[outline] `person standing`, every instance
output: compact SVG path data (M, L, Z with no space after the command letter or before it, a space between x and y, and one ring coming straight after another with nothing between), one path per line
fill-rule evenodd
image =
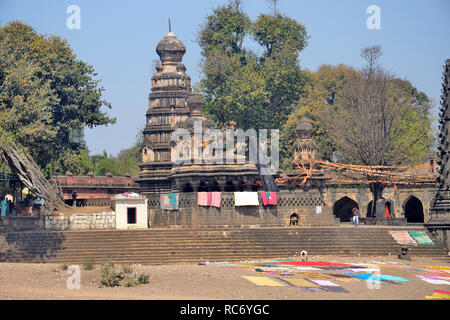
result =
M360 213L358 208L356 207L354 208L353 209L353 222L357 228L359 225L359 221Z
M74 191L72 195L73 202L72 205L74 207L78 206L77 205L77 197L78 195L76 191Z

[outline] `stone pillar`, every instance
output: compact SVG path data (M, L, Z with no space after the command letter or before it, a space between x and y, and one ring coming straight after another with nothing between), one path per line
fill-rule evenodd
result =
M425 225L449 250L450 246L450 163L450 139L449 135L450 125L450 59L447 59L444 67L444 71L441 107L440 110L440 128L438 154L439 159L437 163L440 167L438 171L440 175L438 178L439 188L432 205L430 219Z

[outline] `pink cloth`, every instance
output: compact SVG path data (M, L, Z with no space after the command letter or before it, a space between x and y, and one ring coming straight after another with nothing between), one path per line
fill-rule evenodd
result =
M211 192L211 196L210 198L211 200L210 205L216 207L220 208L221 206L221 192Z
M198 192L197 197L197 202L199 206L210 206L211 200L211 199L208 192Z
M277 205L277 193L275 192L261 192L261 196L263 201L263 205L267 206L268 205Z

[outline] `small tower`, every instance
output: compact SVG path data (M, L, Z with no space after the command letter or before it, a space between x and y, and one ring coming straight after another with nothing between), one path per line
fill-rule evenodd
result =
M299 122L296 127L297 139L294 145L294 156L293 163L298 164L303 163L306 167L310 162L314 162L316 159L316 154L317 150L316 145L312 138L313 127L310 121L304 116Z

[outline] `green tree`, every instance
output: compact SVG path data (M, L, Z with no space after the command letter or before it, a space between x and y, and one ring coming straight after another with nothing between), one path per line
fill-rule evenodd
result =
M233 124L245 130L251 128L258 129L262 128L273 129L279 128L292 110L292 105L303 95L307 77L298 65L298 54L305 47L307 36L304 26L291 19L276 12L272 15L261 15L254 24L249 20L247 15L237 6L230 3L214 10L200 30L198 38L203 58L201 64L203 76L200 82L200 87L205 96L206 111L214 121L220 125ZM261 45L262 51L254 51L244 48L243 44L245 37L251 37ZM280 34L287 31L286 35Z
M342 64L337 66L325 65L320 66L316 72L307 71L307 75L309 80L306 87L307 96L299 100L295 109L289 116L287 121L284 123L280 132L280 144L281 170L286 171L292 169L293 150L293 146L296 139L296 127L300 119L304 116L311 120L313 127L313 138L316 143L318 150L318 156L324 160L330 160L335 149L327 130L327 124L323 116L334 102L337 96L339 96L344 85L351 79L357 76L358 72L351 67Z
M347 82L328 111L326 118L328 131L336 148L342 152L346 162L370 166L390 166L410 164L421 162L424 156L428 155L433 138L431 127L430 111L431 105L429 98L423 93L419 92L407 81L397 79L383 68L378 62L382 54L381 46L366 47L361 51L361 55L367 63L355 78ZM378 177L368 174L368 179L376 182L369 183L375 204L382 196L385 184L378 181Z
M85 146L79 138L83 128L114 123L114 119L101 110L103 105L110 109L110 104L100 97L104 89L98 86L99 80L95 79L96 74L92 66L78 59L66 41L56 36L46 36L36 33L33 28L20 22L12 22L0 28L0 125L11 134L15 142L25 147L42 170L48 168L48 174L55 174L57 170L67 166L64 161L69 162L74 159Z

